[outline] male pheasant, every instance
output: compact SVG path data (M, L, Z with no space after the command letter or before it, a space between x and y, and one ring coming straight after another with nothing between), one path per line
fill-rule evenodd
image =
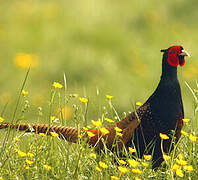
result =
M160 133L164 133L171 136L169 139L163 142L163 151L166 153L170 152L173 147L172 138L175 135L173 142L177 142L180 136L180 132L183 124L182 120L184 117L184 113L180 87L177 75L177 65L183 66L185 63L185 57L190 55L184 50L182 46L173 46L167 49L160 51L163 52L162 65L162 72L161 79L154 93L149 97L147 101L134 112L130 114L125 118L106 129L110 132L104 136L100 130L89 130L85 133L87 138L87 133L91 132L95 135L87 140L87 142L90 146L95 147L99 151L104 148L104 142L106 142L106 147L112 151L121 150L125 146L127 150L131 146L135 146L138 156L141 157L144 153L148 153L152 154L153 168L159 167L163 161L163 157L161 147L161 140L159 136ZM55 132L68 141L73 142L77 142L78 136L83 130L79 129L53 125L49 126L45 124L10 124L6 122L0 123L0 129L7 128L14 128L22 131L40 133L46 133L50 135L50 132ZM122 129L122 136L116 144L115 143L116 134L115 127Z

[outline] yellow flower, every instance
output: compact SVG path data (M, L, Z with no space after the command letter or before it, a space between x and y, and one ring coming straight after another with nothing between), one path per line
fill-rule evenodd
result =
M116 132L122 132L122 128L121 130L120 128L116 126L115 128L114 128Z
M171 159L171 156L164 154L163 155L163 159L167 161Z
M121 179L115 176L111 176L111 179L114 180L119 180Z
M28 157L33 158L34 156L34 154L30 152L28 152L27 155Z
M186 165L182 167L187 171L190 172L194 170L192 166L190 165Z
M26 158L26 163L30 165L34 163L35 162L27 159Z
M63 85L57 82L54 82L53 85L54 88L59 88L60 90L63 86Z
M131 153L135 153L136 151L136 149L129 147L129 152Z
M114 123L114 120L108 118L104 118L104 120L110 123Z
M118 160L120 164L125 165L127 163L123 160Z
M53 121L56 119L56 116L50 116L50 120Z
M28 91L22 90L21 94L24 96L28 95L29 92Z
M147 160L149 160L153 157L150 155L144 155L144 159Z
M55 132L50 132L51 136L54 137L58 137L60 135Z
M0 117L0 123L4 121L4 118L2 117Z
M131 167L135 167L138 166L139 162L135 160L131 159L128 159L128 163L129 163Z
M183 119L184 124L185 123L187 123L191 120L187 118Z
M79 95L74 93L74 94L71 96L76 97Z
M101 161L99 162L99 166L105 169L108 168L108 165L105 163Z
M135 177L135 180L143 180L141 178Z
M146 162L142 162L142 164L144 167L148 167L149 164Z
M88 128L87 127L83 127L84 132L85 131L88 131Z
M90 138L95 136L95 134L90 131L87 131L87 134Z
M83 97L79 97L80 102L85 103L89 102L88 101L88 99Z
M65 118L66 120L70 119L72 115L72 111L69 107L65 106L66 107L58 108L57 108L56 112L57 118L62 119L60 118Z
M190 135L189 137L190 141L195 142L197 139L197 137L191 134Z
M22 53L18 53L14 58L14 62L17 67L25 69L30 67L33 68L37 66L38 66L39 61L38 60L38 56L37 56L33 54Z
M53 168L52 167L48 165L44 165L43 167L48 171L49 171Z
M140 102L136 102L136 106L141 106L143 104Z
M124 174L128 172L129 170L129 169L125 167L119 166L118 169L122 174Z
M91 120L92 124L96 127L102 126L102 122L101 121L97 121Z
M183 155L181 153L178 155L178 159L181 160L183 159Z
M182 166L187 165L187 161L180 159L176 159L176 161L178 164Z
M170 137L165 134L160 133L160 135L161 139L165 140L170 139L168 138Z
M39 135L43 137L48 136L44 133L39 133Z
M135 174L142 174L143 172L139 169L132 169L132 172Z
M181 134L185 136L189 134L188 133L182 130L181 129Z
M171 169L172 172L176 172L176 170L180 168L180 166L176 164L175 163Z
M123 134L119 132L116 132L116 135L122 137Z
M183 177L184 176L183 172L179 167L176 171L176 175L180 177Z
M25 163L24 165L24 169L28 170L29 169L31 168L27 165Z
M20 157L24 157L28 155L24 152L17 149L18 150L15 150L18 154Z
M96 154L94 153L92 153L91 152L90 157L94 157L92 158L96 159Z
M20 140L20 139L16 137L15 136L14 141L19 142Z
M107 128L101 127L103 128L100 128L101 133L104 135L109 134L109 130L105 129Z
M101 168L97 167L96 166L96 170L99 172L103 171L102 170Z
M106 97L109 101L110 100L114 97L110 95L106 95Z

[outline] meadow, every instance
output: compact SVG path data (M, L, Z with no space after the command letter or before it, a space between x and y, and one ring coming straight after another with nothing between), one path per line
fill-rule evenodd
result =
M143 103L154 91L159 81L161 72L161 56L160 49L167 48L172 45L181 44L193 56L185 60L186 64L182 67L178 67L178 74L182 91L185 113L185 119L189 119L189 122L185 123L182 136L177 146L164 163L162 167L156 172L151 169L151 162L149 158L136 159L136 162L130 163L133 156L129 151L126 158L123 162L113 154L106 151L100 155L83 143L72 144L61 140L57 137L47 137L40 135L25 134L14 131L0 130L0 179L7 179L137 179L198 179L197 164L197 130L198 86L196 81L198 74L197 47L198 39L197 32L198 24L197 20L198 16L197 9L198 2L194 0L189 1L179 0L162 2L156 0L144 1L132 1L126 0L125 2L109 0L59 1L24 0L20 1L1 1L0 32L0 63L1 67L0 90L0 121L21 122L49 123L77 127L94 127L90 120L100 120L105 127L112 123L105 121L106 117L116 122L134 109L138 101ZM53 87L54 81L59 83L64 87L58 88ZM89 102L83 102L81 98L85 98ZM111 100L106 95L113 96ZM118 159L115 163L113 159Z

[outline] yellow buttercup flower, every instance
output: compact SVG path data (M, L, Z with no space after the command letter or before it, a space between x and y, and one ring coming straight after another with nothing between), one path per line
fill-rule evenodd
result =
M181 134L185 136L189 134L188 133L182 130L181 129Z
M187 165L187 161L180 159L176 159L176 161L178 164L182 166Z
M129 147L129 152L131 153L135 153L136 151L137 150L131 147Z
M95 159L96 159L96 154L95 153L91 153L90 156L91 157Z
M114 128L116 132L122 132L122 128L121 130L120 128L116 126L115 128Z
M55 132L50 132L51 136L54 137L58 137L60 135Z
M145 162L142 162L142 164L144 167L148 167L149 163Z
M25 169L27 170L30 169L29 165L26 165L25 163L24 168Z
M171 156L164 154L163 155L163 159L167 161L171 159Z
M192 166L190 165L186 165L182 167L187 171L190 172L194 170Z
M27 155L28 157L33 158L34 156L34 154L30 152L28 152Z
M97 167L96 166L96 170L99 172L103 171L102 170L101 168Z
M89 136L90 138L95 136L95 134L90 131L87 131L88 138Z
M88 131L88 128L87 127L83 127L84 132L85 131Z
M63 88L63 85L57 82L54 82L53 85L54 88L58 88L59 89Z
M18 53L14 58L14 62L17 67L24 69L26 69L30 67L32 68L37 67L39 63L38 56L34 55L35 54L22 53Z
M43 137L48 136L44 133L39 133L39 135Z
M14 140L15 142L19 142L21 140L19 138L15 137Z
M15 150L18 154L20 157L26 157L28 155L26 153L17 149L18 150Z
M104 135L109 134L109 130L105 129L107 128L101 127L103 128L100 128L101 133Z
M172 172L176 172L176 170L180 168L180 166L176 164L174 164L171 169Z
M178 156L178 159L181 160L183 159L183 156L181 152Z
M111 179L114 180L119 180L121 179L115 176L111 176Z
M2 117L0 117L0 123L4 121L4 118Z
M106 95L106 97L109 101L110 100L114 97L110 95Z
M169 135L168 137L166 134L160 133L160 135L161 139L165 140L169 139Z
M30 165L31 165L35 162L27 159L26 158L26 163Z
M176 175L180 177L183 177L184 175L183 171L179 168L176 170Z
M185 123L187 123L191 120L187 118L183 119L184 124Z
M99 166L105 169L108 168L108 165L105 163L101 161L99 162Z
M110 123L114 123L114 120L108 118L104 118L104 120Z
M128 159L128 163L129 163L131 167L135 167L138 166L139 162L133 159Z
M102 126L102 122L101 121L97 121L91 120L92 124L96 127Z
M119 132L116 132L116 135L122 137L123 134Z
M28 91L22 90L21 94L24 96L28 95L29 92Z
M127 163L123 160L118 160L120 164L125 165Z
M83 97L79 97L80 102L85 103L89 102L88 101L88 99Z
M139 169L132 169L132 172L135 174L142 174L143 172Z
M79 95L75 93L71 96L76 97Z
M129 169L125 167L119 166L118 169L121 173L122 174L124 174L128 172L129 170Z
M141 106L143 104L140 102L136 102L136 106Z
M144 159L147 160L151 160L152 156L150 155L144 155Z
M48 171L49 171L53 168L52 167L48 165L44 165L43 167Z
M191 134L190 135L189 137L190 141L195 142L197 139L197 137Z

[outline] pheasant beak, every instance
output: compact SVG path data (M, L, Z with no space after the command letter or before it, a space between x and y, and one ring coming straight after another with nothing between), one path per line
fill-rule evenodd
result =
M190 58L190 54L186 51L185 50L181 50L181 53L178 55L185 56L189 56Z

